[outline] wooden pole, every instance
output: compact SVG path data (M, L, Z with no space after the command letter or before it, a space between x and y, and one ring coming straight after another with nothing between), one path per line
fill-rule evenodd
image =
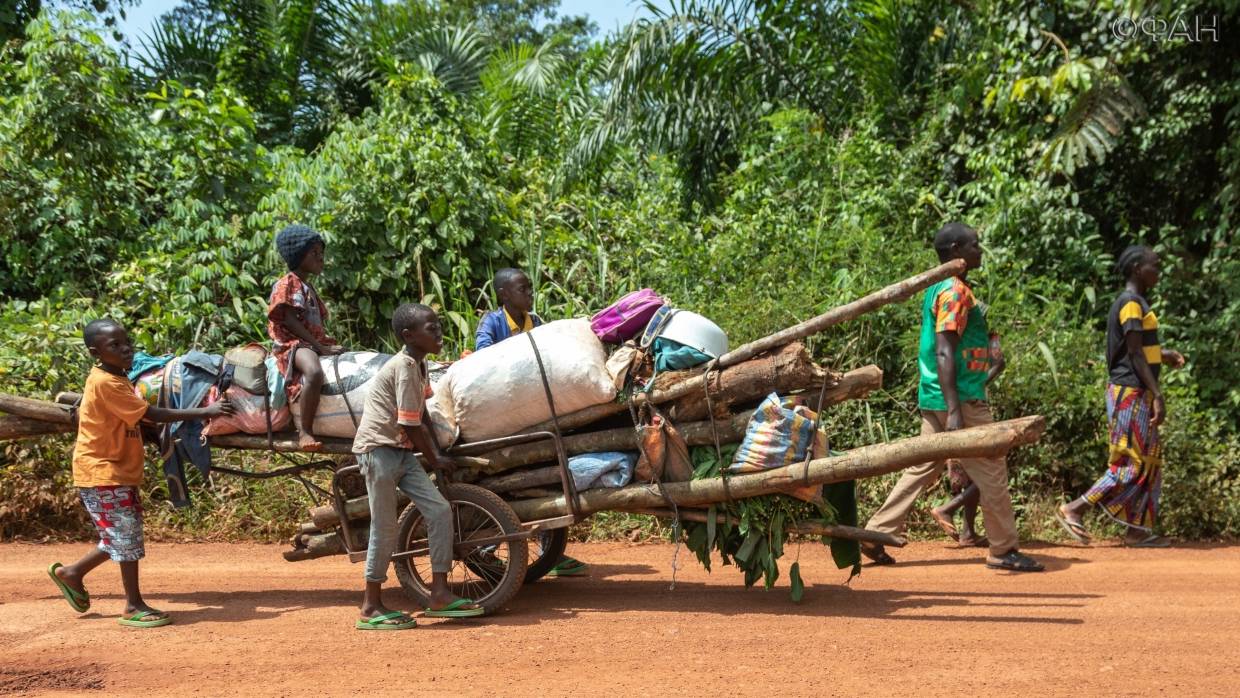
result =
M719 367L726 368L787 343L805 338L833 326L873 311L883 306L908 299L915 293L943 280L965 272L964 260L952 260L928 271L884 288L845 305L834 308L818 316L781 331L738 347L719 358Z
M4 393L0 393L0 411L19 416L59 424L72 425L74 420L68 407L52 402L28 398Z
M243 450L270 450L265 435L255 435L240 433L209 436L209 442L212 447L220 447ZM340 455L347 455L352 453L352 439L318 437L319 441L323 443L323 449L317 453ZM273 440L271 445L275 451L284 452L300 452L297 439L285 432L273 435Z
M762 472L729 477L726 492L722 479L716 478L664 484L661 488L653 485L632 485L622 488L589 490L579 494L579 511L584 514L605 510L628 511L662 507L669 500L680 506L708 505L725 501L730 493L733 499L774 493L805 485L818 485L877 476L926 462L968 457L990 457L1004 454L1013 447L1035 441L1044 430L1045 420L1038 415L956 431L913 437L889 443L861 447L839 456L813 460L807 466L799 464ZM567 515L570 511L563 496L517 501L510 503L520 519L524 521Z
M907 543L906 539L893 535L845 525L832 525L810 522L804 522L794 527L791 531L798 534L828 537L874 543L894 547L904 547ZM650 509L633 512L671 519L677 518L686 521L707 523L709 514L699 509L679 509L675 513L669 509ZM716 514L716 522L738 524L736 519L723 514Z
M20 416L0 415L0 441L27 438L52 434L75 432L75 427L71 424L49 422Z
M889 304L903 300L941 280L963 273L965 264L962 260L953 260L935 268L892 285L845 305L836 307L816 317L737 348L720 357L716 367L725 369L787 343L801 339ZM560 417L560 427L570 429L585 425L625 410L627 406L621 403L610 403L589 407ZM671 401L701 390L706 380L701 373L666 390L657 390L651 395L639 395L634 397L635 402L649 401L655 404ZM544 423L525 431L544 430L549 427Z

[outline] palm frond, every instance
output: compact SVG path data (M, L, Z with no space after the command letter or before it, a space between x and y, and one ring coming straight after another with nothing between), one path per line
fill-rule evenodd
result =
M479 85L481 74L487 65L488 51L483 35L472 24L453 27L438 27L410 36L406 45L407 50L426 71L435 76L448 91L460 94L471 92Z
M217 68L223 46L223 36L217 27L204 23L198 23L189 26L170 22L157 22L149 33L139 37L140 50L133 55L134 65L137 72L148 85L153 85L162 80L176 80L187 85L209 88L215 81Z
M1127 125L1146 114L1144 102L1121 75L1110 69L1093 78L1093 84L1078 97L1062 120L1060 128L1050 139L1039 163L1043 169L1072 176L1077 169L1092 163L1101 164L1109 153L1115 148Z

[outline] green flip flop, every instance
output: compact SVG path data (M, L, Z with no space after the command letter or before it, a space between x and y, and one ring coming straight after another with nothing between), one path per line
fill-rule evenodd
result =
M585 563L570 557L565 557L557 563L557 565L547 572L545 576L550 577L564 577L589 576L589 566Z
M417 624L416 620L399 611L393 611L368 619L358 619L354 626L360 630L378 630L382 631L393 630L403 630L415 628Z
M117 620L120 625L131 627L146 628L160 627L173 623L172 617L166 614L161 618L150 620L142 620L149 616L163 614L163 611L153 610L150 611L139 611L128 617L122 616Z
M85 613L90 607L90 599L89 594L84 590L80 592L67 585L59 576L55 574L55 570L63 566L60 562L55 562L48 567L47 572L52 581L57 585L65 599L74 610L79 613Z
M426 608L424 613L427 617L442 618L460 618L481 616L485 614L485 609L480 607L467 609L461 607L475 604L474 600L461 598L454 601L442 609L437 609Z

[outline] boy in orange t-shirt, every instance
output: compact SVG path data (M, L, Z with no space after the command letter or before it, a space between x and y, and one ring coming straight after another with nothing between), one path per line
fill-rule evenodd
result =
M90 598L83 584L86 575L109 558L119 563L127 603L119 623L135 627L155 627L171 623L172 617L145 604L139 589L138 560L145 556L139 490L143 477L144 454L139 422L144 420L158 423L197 419L232 413L233 408L225 399L201 409L171 409L154 407L135 394L126 374L132 364L134 349L125 329L115 321L104 319L90 322L84 329L84 339L90 353L98 362L88 375L78 416L78 431L72 461L73 478L81 500L101 536L98 546L72 565L64 566L57 562L49 566L48 573L72 608L80 613L90 608Z

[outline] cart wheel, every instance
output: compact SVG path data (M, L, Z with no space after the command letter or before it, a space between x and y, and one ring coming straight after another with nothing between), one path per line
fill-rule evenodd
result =
M526 539L498 543L490 543L468 549L457 549L447 583L454 594L477 601L489 614L496 612L514 596L524 581L528 558L528 548ZM445 488L453 513L454 541L458 543L515 533L521 530L520 521L509 505L492 492L477 486L454 482ZM398 521L398 547L399 551L420 550L418 554L395 561L396 575L406 595L421 608L428 606L430 595L431 567L425 521L412 502L403 511Z
M565 552L567 543L567 527L540 532L530 538L529 549L529 556L532 560L526 572L524 582L528 584L536 581L548 573L559 561Z

